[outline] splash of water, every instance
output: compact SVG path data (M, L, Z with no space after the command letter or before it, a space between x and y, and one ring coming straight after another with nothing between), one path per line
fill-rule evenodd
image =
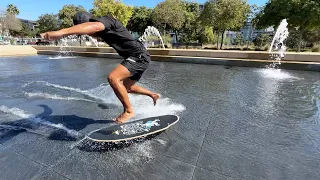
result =
M56 100L60 100L75 101L82 101L95 103L95 101L90 100L81 98L71 97L65 97L58 95L54 94L54 95L46 93L30 93L26 92L25 94L27 97L34 98L43 98Z
M21 109L17 108L10 108L6 106L2 105L0 107L0 111L4 113L10 114L18 117L23 119L27 119L34 123L35 123L51 127L63 130L67 132L70 135L74 137L78 137L80 135L77 131L69 129L63 125L61 124L56 124L46 121L45 120L28 113Z
M284 43L284 42L287 38L289 36L289 32L287 26L288 24L286 19L284 19L280 24L272 41L269 51L269 53L272 53L274 49L276 52L277 50L277 54L272 54L272 57L274 59L274 63L271 66L271 68L276 68L278 64L279 65L281 64L281 60L284 58L286 50L287 49Z
M45 81L34 81L27 83L22 86L23 88L29 86L33 84L44 84L45 86L58 88L59 89L67 90L75 92L82 93L83 91L81 89L75 88L64 86L59 85L50 83Z
M55 57L49 57L48 59L52 60L59 59L68 59L77 58L74 56L63 56L59 55Z
M83 38L85 40L87 38L92 42L93 42L96 47L98 47L98 43L97 39L94 38L88 35L82 35L81 38Z
M131 121L134 120L149 117L156 116L160 116L169 114L173 114L177 115L181 112L185 110L185 106L181 104L171 102L170 98L163 98L159 99L155 107L151 98L145 96L133 95L129 94L130 100L136 115ZM115 95L111 87L107 84L103 84L95 88L87 90L83 90L76 88L54 84L44 81L34 81L36 82L31 82L24 85L21 87L26 87L31 85L35 83L39 83L47 86L82 94L107 104L113 104L117 105L121 107L121 103Z
M67 56L72 57L72 48L71 50L70 46L77 41L77 36L75 35L72 35L65 37L61 39L60 40L61 44L60 42L59 55L57 56L69 57Z
M71 47L72 46L77 46L81 45L79 43L80 41L85 42L86 42L88 38L97 48L98 46L98 41L90 36L88 35L84 35L80 36L76 35L70 35L60 39L59 43L60 42L59 52L58 56L54 57L50 57L47 59L59 59L74 58L73 54L72 56L73 50Z
M156 28L152 26L148 26L145 31L143 35L138 39L143 42L144 42L148 40L148 37L153 35L158 37L160 39L163 49L165 49L164 43L160 33Z
M301 79L299 78L294 76L287 72L280 71L282 70L280 69L266 68L268 69L259 69L260 73L262 73L263 77L279 80L290 79L297 80Z

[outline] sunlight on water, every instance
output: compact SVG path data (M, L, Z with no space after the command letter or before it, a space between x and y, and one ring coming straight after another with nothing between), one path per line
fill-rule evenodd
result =
M268 78L281 80L286 79L297 79L297 80L301 78L299 78L291 75L291 74L280 69L274 69L271 68L267 69L260 69L259 72L264 76L262 77Z
M58 59L69 59L78 58L75 56L64 56L58 55L60 56L52 57L48 57L47 59L55 60Z

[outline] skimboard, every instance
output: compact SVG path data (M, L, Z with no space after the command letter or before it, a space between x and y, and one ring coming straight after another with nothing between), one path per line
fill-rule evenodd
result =
M175 115L166 115L164 116L152 117L134 121L132 122L112 126L99 129L94 131L90 133L87 137L88 138L94 141L101 142L112 142L110 143L117 142L126 141L144 137L161 132L167 129L179 121L179 117Z

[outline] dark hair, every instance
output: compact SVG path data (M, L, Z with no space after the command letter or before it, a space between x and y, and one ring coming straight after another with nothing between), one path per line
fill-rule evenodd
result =
M83 24L81 23L89 22L89 21L91 17L92 19L93 15L87 12L77 12L74 16L73 21L74 25Z

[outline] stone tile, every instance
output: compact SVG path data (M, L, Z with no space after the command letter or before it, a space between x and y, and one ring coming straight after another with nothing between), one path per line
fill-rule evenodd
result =
M51 166L55 164L61 159L66 156L70 154L71 150L71 146L74 141L70 142L69 141L65 141L49 140L47 137L41 136L37 134L23 133L11 140L10 140L4 144L7 145L7 149L14 151L45 166Z
M306 135L310 138L313 143L318 149L320 152L320 124L316 121L311 121L313 122L303 123L299 124L299 126Z
M285 126L273 124L267 126L263 126L249 123L240 119L238 121L225 119L225 121L212 121L208 129L204 144L201 152L199 158L198 166L233 177L237 177L242 179L317 179L320 175L318 171L320 164L320 155L318 151L311 142L296 125Z
M70 156L52 168L53 169L71 179L122 179L135 179L139 180L160 179L179 179L183 180L187 179L191 179L193 171L195 167L177 160L160 155L155 153L150 142L145 142L140 144L136 144L126 148L113 151L84 152L77 150Z
M207 180L211 179L216 180L241 180L238 178L234 178L223 175L212 171L207 170L202 168L196 167L195 170L194 175L192 180Z
M25 130L19 130L15 131L15 130L13 131L2 131L2 135L0 140L0 144L5 147L7 148L12 146L15 145L19 146L20 145L24 143L27 143L33 140L33 139L36 135L28 133L25 133Z
M30 179L41 172L46 170L46 167L45 167L18 154L7 149L5 150L0 152L0 170L1 168L0 175L0 179L7 180L23 180Z
M52 170L48 170L44 172L39 174L36 176L31 179L33 180L69 180L69 179L57 173Z

